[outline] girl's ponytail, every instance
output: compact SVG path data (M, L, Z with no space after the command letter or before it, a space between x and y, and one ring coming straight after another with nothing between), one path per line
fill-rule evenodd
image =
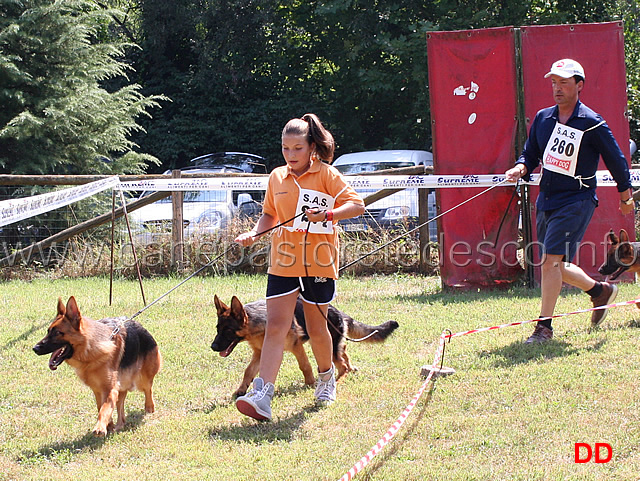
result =
M283 129L282 136L289 135L303 135L307 137L309 144L315 143L315 157L328 163L332 163L335 150L335 142L332 135L323 125L316 114L307 113L300 119L293 119L288 122Z

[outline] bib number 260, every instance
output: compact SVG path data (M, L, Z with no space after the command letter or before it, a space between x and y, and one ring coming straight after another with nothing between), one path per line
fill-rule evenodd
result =
M572 142L568 142L564 140L561 140L557 137L553 138L553 143L550 149L552 152L556 152L560 155L564 155L568 157L571 157L575 151L575 146Z

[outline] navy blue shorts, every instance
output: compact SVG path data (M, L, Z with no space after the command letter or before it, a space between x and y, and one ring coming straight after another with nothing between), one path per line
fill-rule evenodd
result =
M269 274L268 276L266 299L281 297L298 291L303 300L309 303L320 304L329 304L335 297L335 280L330 278L318 277L285 277Z
M537 239L541 246L541 256L545 253L552 255L562 255L565 262L572 262L595 210L596 205L593 199L585 199L553 210L536 212Z

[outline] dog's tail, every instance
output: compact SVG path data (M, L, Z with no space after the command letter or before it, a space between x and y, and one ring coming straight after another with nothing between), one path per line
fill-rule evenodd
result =
M387 321L377 326L370 326L355 320L349 316L345 316L344 320L347 328L347 336L351 339L361 339L366 342L384 342L399 326L398 322L391 320Z

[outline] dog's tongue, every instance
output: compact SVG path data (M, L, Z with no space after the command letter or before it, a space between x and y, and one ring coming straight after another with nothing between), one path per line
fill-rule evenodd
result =
M239 342L235 341L234 341L224 350L219 352L221 357L225 357L229 356L237 344Z
M60 348L53 352L50 358L49 362L49 366L50 370L56 370L62 361L60 359L61 355L62 355L66 348L66 346L61 348Z

